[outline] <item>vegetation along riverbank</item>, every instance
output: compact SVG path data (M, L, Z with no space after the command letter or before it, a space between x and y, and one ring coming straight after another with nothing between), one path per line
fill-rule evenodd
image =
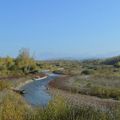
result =
M107 59L78 61L57 60L55 61L37 61L32 58L27 50L23 49L20 53L17 58L11 58L9 57L0 59L0 78L1 76L0 85L0 120L89 120L120 120L120 67L119 65L120 57L111 58ZM33 78L37 76L41 77L45 77L42 71L46 71L46 70L50 72L57 73L64 75L54 80L49 83L49 92L53 95L53 99L47 104L49 105L44 108L39 106L37 107L31 107L31 105L27 103L23 97L10 89L11 88L23 85L23 83L26 83Z

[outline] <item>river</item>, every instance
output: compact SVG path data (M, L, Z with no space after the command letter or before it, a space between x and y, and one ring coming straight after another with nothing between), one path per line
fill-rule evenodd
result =
M59 76L60 75L54 74L49 74L47 78L40 80L34 81L25 85L19 89L25 90L25 94L23 96L26 101L33 106L46 106L52 98L52 97L47 89L48 83L52 80Z

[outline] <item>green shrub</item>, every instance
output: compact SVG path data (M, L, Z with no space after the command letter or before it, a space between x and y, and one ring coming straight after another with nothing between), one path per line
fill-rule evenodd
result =
M81 74L88 75L92 74L94 71L92 70L83 70L81 73Z

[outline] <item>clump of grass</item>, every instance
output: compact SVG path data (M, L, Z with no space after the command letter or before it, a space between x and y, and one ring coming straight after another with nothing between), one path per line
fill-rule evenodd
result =
M108 88L100 86L92 86L89 82L84 88L84 89L79 90L79 93L88 95L95 96L102 98L112 98L116 100L120 100L120 89L116 88Z
M2 89L10 88L11 84L10 82L4 80L0 80L0 91L4 90Z
M0 116L1 116L1 120L24 120L25 116L29 113L29 110L27 105L24 101L21 96L16 94L12 92L9 92L4 98L2 102L0 107L1 111Z
M88 70L83 70L81 73L81 74L86 75L90 75L94 73L94 71L92 70L90 70L86 69Z
M103 98L112 98L118 100L120 99L120 89L116 88L107 88L98 86L95 86L91 87L91 95L93 95Z
M57 97L49 103L47 107L41 110L40 109L36 110L37 114L36 115L36 120L67 120L68 119L69 109L69 108L65 102L64 99L61 98L61 97Z

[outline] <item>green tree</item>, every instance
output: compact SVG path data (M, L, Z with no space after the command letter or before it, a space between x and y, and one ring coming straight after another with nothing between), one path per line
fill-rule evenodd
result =
M120 67L120 62L118 62L113 66L117 67Z
M18 68L19 69L20 69L25 73L29 73L31 71L36 69L36 63L33 57L31 57L28 49L24 48L22 49L21 49L19 54L16 60L16 64Z
M4 60L7 70L12 70L15 63L14 59L8 56L8 57L5 58L5 62Z

